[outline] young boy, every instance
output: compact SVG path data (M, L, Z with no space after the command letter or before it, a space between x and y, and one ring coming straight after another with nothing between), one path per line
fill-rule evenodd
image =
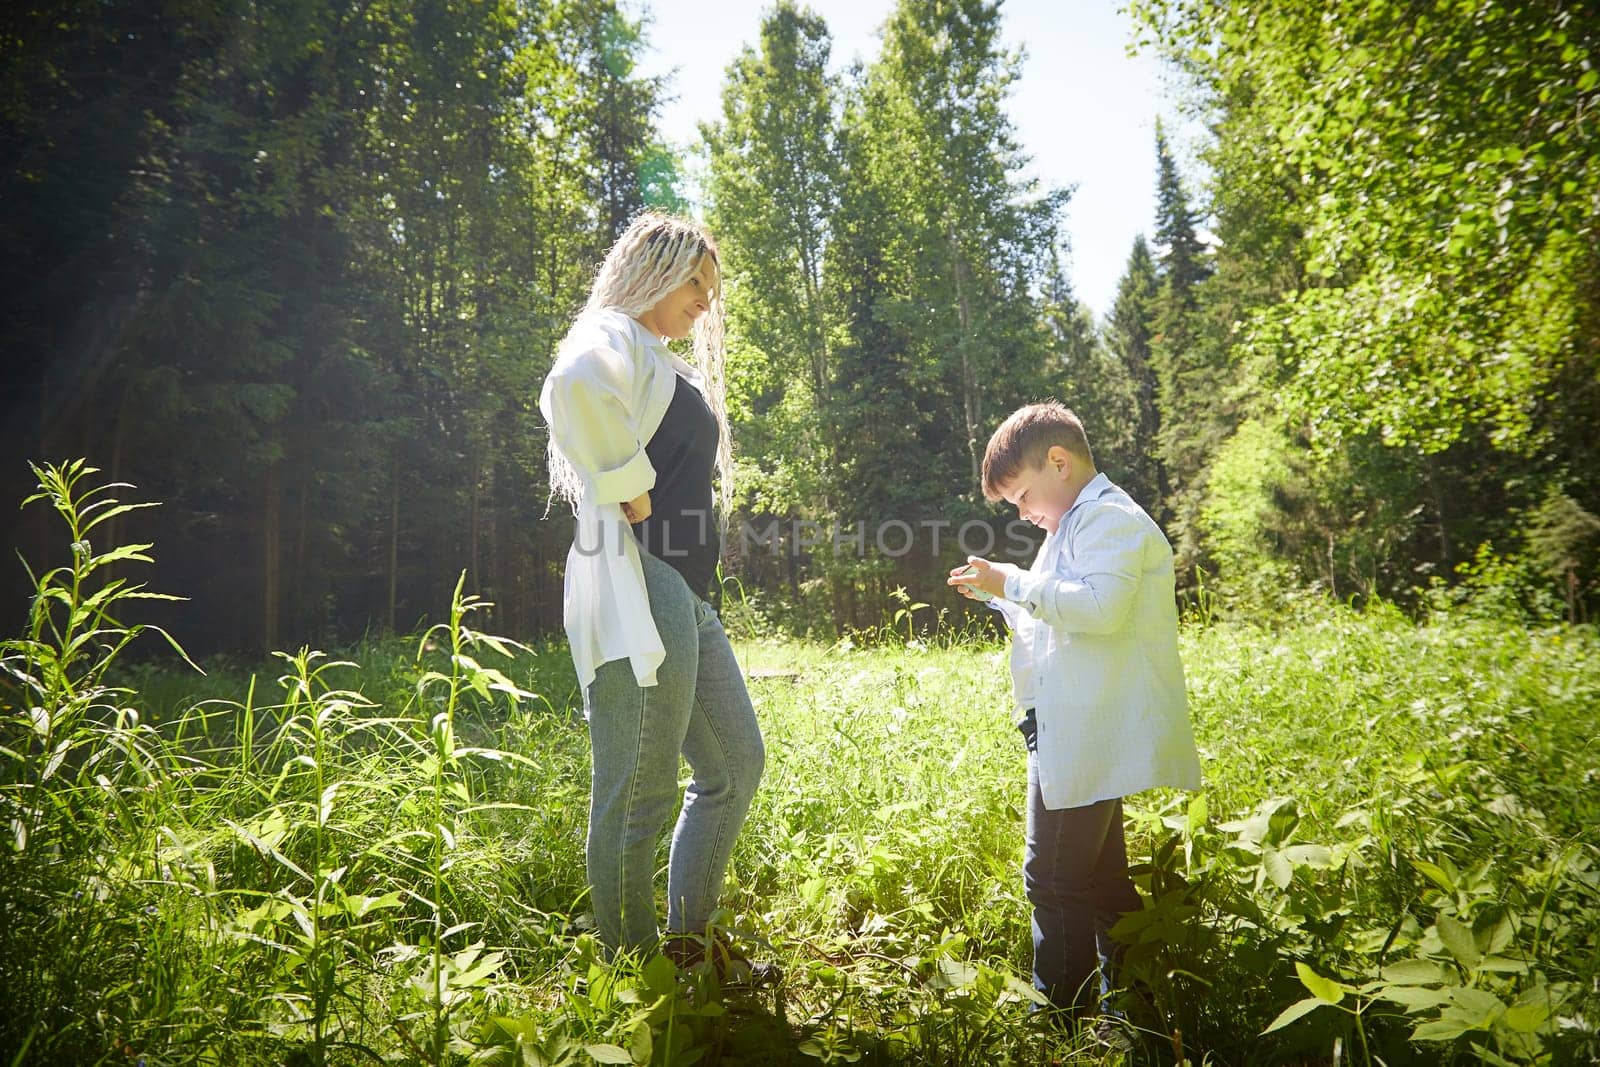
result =
M1012 670L1017 711L1028 752L1028 799L1023 883L1033 910L1034 984L1053 1004L1073 1015L1093 1014L1099 994L1109 989L1118 953L1107 933L1121 915L1143 906L1127 872L1121 797L1156 785L1198 789L1201 769L1189 721L1178 645L1172 550L1147 512L1097 470L1080 419L1059 402L1025 406L1006 419L987 443L981 486L989 501L1004 499L1048 534L1029 570L970 556L968 567L953 569L948 582L971 599L987 593L1013 629ZM1092 983L1098 955L1101 972L1098 990Z

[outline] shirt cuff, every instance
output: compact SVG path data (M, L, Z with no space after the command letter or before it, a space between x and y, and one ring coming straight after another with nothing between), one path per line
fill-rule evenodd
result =
M640 447L630 459L620 466L597 474L592 481L598 503L620 503L634 500L640 495L654 487L656 475L643 447Z
M1007 575L1004 588L1005 598L1020 606L1031 614L1036 613L1041 605L1040 592L1048 576L1034 574L1030 572L1014 572Z

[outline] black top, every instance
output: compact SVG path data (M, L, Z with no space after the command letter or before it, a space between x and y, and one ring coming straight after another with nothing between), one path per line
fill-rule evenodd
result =
M673 399L644 451L656 473L656 482L650 493L652 515L634 528L641 547L677 570L695 595L706 599L714 583L721 550L720 534L714 508L712 481L720 435L715 417L700 390L678 374Z

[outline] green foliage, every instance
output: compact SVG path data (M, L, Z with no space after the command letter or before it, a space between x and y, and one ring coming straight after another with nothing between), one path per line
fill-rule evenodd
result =
M1220 951L1230 961L1220 974L1197 973L1232 991L1234 1004L1267 998L1257 1025L1307 1053L1341 1038L1353 1056L1388 1062L1454 1054L1516 1062L1574 1062L1595 1038L1563 1029L1555 1020L1579 1014L1593 954L1566 959L1546 953L1549 933L1595 922L1596 883L1571 869L1593 863L1593 844L1583 827L1593 798L1535 785L1554 763L1571 766L1561 747L1577 743L1577 721L1531 708L1572 697L1587 708L1596 692L1562 667L1586 631L1517 632L1517 651L1507 653L1504 626L1455 623L1418 631L1391 615L1353 624L1348 617L1280 636L1264 665L1199 683L1196 704L1222 717L1216 727L1247 736L1270 734L1279 747L1272 756L1233 758L1231 771L1269 796L1248 819L1213 821L1218 803L1235 810L1228 787L1214 783L1210 802L1143 814L1167 839L1154 849L1149 876L1157 901L1137 922L1150 927L1165 910L1216 916L1178 938L1149 937L1129 952L1157 968L1193 970L1183 953ZM1297 699L1321 708L1316 723L1290 729L1272 710L1296 688L1310 686ZM1284 795L1314 762L1325 767L1317 792ZM1203 1005L1189 1005L1186 1029L1197 1037L1206 1031ZM1309 683L1324 656L1340 663L1323 684ZM1499 665L1468 666L1479 655Z
M138 710L125 703L133 694L108 682L108 674L120 654L146 630L165 636L158 628L123 623L118 617L136 600L171 599L110 575L119 562L151 562L149 543L93 549L90 537L104 538L104 524L145 504L123 504L109 494L122 485L85 486L96 469L79 462L33 468L40 489L24 505L46 501L65 525L71 549L70 563L29 576L35 587L23 636L0 643L0 816L6 839L0 854L0 888L6 902L0 932L0 983L13 993L9 1021L0 1028L0 1048L80 1049L108 1036L96 1033L97 981L115 981L137 966L142 952L129 938L134 926L122 912L142 895L127 879L123 848L155 850L159 834L149 815L173 799L172 775L189 771L184 760L172 758ZM42 940L58 944L49 955L36 951Z
M1451 586L1436 580L1425 599L1434 614L1455 614L1500 623L1518 620L1534 620L1546 623L1557 621L1562 615L1561 601L1547 574L1541 574L1537 563L1529 556L1500 554L1488 541L1478 545L1472 558L1456 566L1457 583Z
M1268 554L1326 589L1371 587L1408 601L1434 576L1453 576L1484 541L1535 552L1528 527L1552 491L1565 493L1581 510L1595 512L1593 407L1600 383L1592 201L1600 181L1593 124L1584 119L1599 98L1586 73L1596 42L1593 23L1569 9L1505 0L1464 0L1423 8L1393 4L1276 5L1270 10L1176 0L1154 0L1131 7L1144 41L1181 73L1189 114L1210 132L1196 147L1206 173L1205 214L1215 235L1214 272L1158 313L1158 363L1172 376L1162 395L1160 449L1174 482L1169 529L1184 565L1217 563L1200 514L1231 429L1249 417L1286 428L1301 490L1283 494L1261 515ZM1189 202L1158 137L1162 229L1182 234ZM1353 550L1346 565L1335 546L1364 540L1348 515L1385 516L1372 546L1392 554ZM1564 593L1570 617L1585 617L1593 598L1580 578ZM1317 535L1330 548L1321 566L1308 566L1307 535ZM1346 490L1363 499L1345 507Z
M831 356L836 320L823 276L824 255L839 197L837 78L827 71L831 42L823 20L784 2L762 21L760 49L747 48L729 67L723 91L723 120L704 129L709 155L708 220L723 249L728 290L730 362L737 395L730 399L743 452L751 457L740 473L740 491L755 512L808 514L825 505L835 450L827 433L835 375Z
M468 653L509 653L514 644L466 629L460 620L482 604L457 592L450 626L438 628L450 647L446 671L433 670L419 652L414 694L387 710L334 680L356 666L306 651L287 657L280 704L259 704L253 677L243 703L201 700L156 725L129 704L137 695L107 682L121 651L146 628L116 621L127 601L159 596L103 575L102 568L122 560L150 561L144 544L93 554L89 533L129 506L80 483L94 471L80 462L38 470L42 498L54 505L76 547L71 565L40 574L28 636L0 645L7 684L0 691L0 812L9 831L0 869L9 904L0 947L0 973L20 997L3 1033L7 1048L28 1045L41 1060L87 1061L117 1047L211 1048L232 1063L272 1045L307 1063L336 1062L375 1039L364 1009L378 974L399 1015L393 1025L432 1062L441 1062L457 1038L456 1012L482 1000L505 957L465 938L482 921L455 922L464 906L481 911L485 900L446 879L446 870L473 867L461 848L485 813L523 806L473 799L470 760L526 761L515 753L456 743L455 717L470 693L484 706L533 697Z
M1533 3L1461 0L1422 14L1394 4L1281 5L1268 12L1196 3L1141 3L1138 10L1170 55L1184 57L1217 103L1262 131L1252 142L1265 178L1304 188L1289 210L1305 235L1305 283L1259 311L1250 343L1275 352L1291 387L1284 396L1320 438L1370 432L1435 451L1458 439L1464 420L1483 420L1507 446L1540 440L1530 402L1576 353L1570 317L1582 299L1573 287L1590 273L1578 249L1592 243L1594 220L1589 205L1600 183L1593 124L1582 119L1598 97L1586 70L1596 42L1593 21ZM1549 328L1529 334L1519 324L1532 306Z
M1376 592L1409 602L1489 542L1555 583L1569 619L1586 619L1600 597L1582 516L1600 514L1600 321L1593 21L1572 8L1501 0L1256 7L1176 0L1131 5L1147 42L1182 71L1199 166L1184 174L1166 126L1157 129L1154 243L1136 252L1100 337L1071 290L1059 217L1069 193L1033 184L1006 110L1022 59L1004 48L1005 8L991 3L904 0L887 17L879 53L837 74L824 20L786 1L725 73L722 116L704 129L706 216L726 249L732 415L741 461L740 502L754 518L838 523L996 518L974 489L986 433L1017 403L1055 393L1081 410L1107 470L1158 517L1176 546L1186 595L1201 567L1231 581L1207 539L1208 481L1247 419L1284 427L1294 468L1262 518L1263 558L1338 596ZM533 408L539 382L611 236L644 204L684 209L682 147L659 143L650 121L669 85L638 74L651 23L612 0L375 2L354 12L316 0L191 4L110 2L6 9L0 63L0 233L15 252L0 268L0 339L23 373L0 410L0 453L101 455L113 479L138 481L169 507L110 521L113 537L168 544L167 574L196 600L152 615L197 651L275 648L408 629L450 599L452 574L496 601L496 626L523 635L557 632L566 522L545 515L544 430ZM774 619L833 633L874 626L889 588L932 597L942 561L930 547L900 559L729 561ZM5 531L33 559L49 544L41 524ZM0 474L0 491L27 494L22 465Z
M860 170L850 176L875 187L874 215L862 220L876 239L883 288L873 296L871 314L901 336L908 370L903 394L861 397L879 420L887 400L914 428L924 481L941 484L941 495L975 490L982 447L990 427L1050 377L1032 295L1054 264L1058 215L1069 194L1016 177L1025 164L1004 109L1005 94L1018 73L1019 57L1001 51L999 9L975 2L939 4L905 0L886 22L882 55L860 85L859 110L849 111L850 138L861 149ZM854 360L868 358L858 334L848 349Z
M1104 342L1121 365L1133 391L1133 412L1127 428L1127 483L1119 482L1154 516L1164 515L1169 488L1164 462L1152 444L1160 439L1162 409L1158 402L1158 377L1152 350L1158 288L1156 268L1143 234L1135 237L1107 324Z
M1209 492L1200 516L1209 552L1219 569L1230 598L1235 598L1251 608L1279 608L1301 583L1291 564L1278 553L1269 535L1274 510L1274 491L1291 480L1284 438L1259 422L1247 422L1236 432L1213 462L1209 476Z
M1019 1025L1029 1005L1027 908L1020 889L1022 750L1009 719L1003 647L968 636L906 642L904 628L928 607L906 600L885 631L838 644L750 641L739 645L772 762L733 857L721 921L778 958L788 977L769 1003L675 976L662 959L602 962L582 916L587 747L574 700L535 697L571 687L565 649L520 647L470 625L487 606L458 587L448 619L412 643L370 642L349 660L301 650L259 675L118 668L115 655L134 628L111 622L117 585L79 658L64 655L79 608L111 585L86 552L68 570L38 575L47 621L0 649L0 804L10 831L0 852L0 971L13 1009L0 1018L0 1046L20 1062L87 1062L125 1053L154 1062L588 1064L1101 1062L1074 1033ZM1297 625L1272 629L1214 621L1183 636L1206 789L1192 797L1153 793L1129 803L1130 853L1147 906L1122 922L1131 988L1119 994L1148 1060L1299 1063L1339 1048L1355 1062L1581 1062L1595 1055L1600 904L1591 722L1600 709L1600 643L1593 630L1441 616L1422 628L1380 607L1362 613L1306 609ZM39 471L47 499L77 537L117 505L75 465ZM120 673L141 680L141 692L109 683ZM179 694L161 707L145 693Z
M1206 498L1199 515L1199 530L1218 571L1213 591L1234 607L1255 611L1280 609L1310 590L1325 592L1342 600L1405 597L1416 584L1417 574L1396 566L1404 557L1400 550L1421 535L1420 507L1409 503L1420 495L1427 460L1415 452L1352 438L1338 454L1319 459L1303 441L1295 442L1280 423L1265 418L1246 421L1222 447L1210 468Z
M993 517L976 493L981 448L995 422L1020 402L1059 388L1067 351L1054 351L1042 294L1056 265L1058 215L1067 195L1018 176L1025 165L1004 106L1019 60L1001 48L999 9L980 3L938 4L907 0L890 15L878 60L840 82L827 72L829 38L822 20L782 3L763 22L760 49L749 49L729 67L721 123L707 127L711 220L729 240L730 363L737 388L732 417L750 441L741 490L752 515L840 524ZM926 598L940 583L937 553L925 542L902 560L788 560L783 570L793 592L815 582L837 628L876 625L882 595L899 584ZM887 588L877 579L885 564L895 572ZM771 580L752 567L746 577Z
M643 29L608 0L377 3L350 10L316 0L203 5L112 3L6 11L6 103L0 194L7 202L6 348L31 372L0 413L6 455L57 454L68 448L106 457L113 479L135 480L169 503L163 513L125 520L174 548L166 565L198 597L183 616L163 615L197 649L253 649L408 626L450 597L449 576L467 568L469 590L496 589L501 622L525 633L554 626L547 558L559 559L569 528L535 521L544 508L544 430L533 409L539 382L610 238L643 203L679 204L677 156L654 139L650 119L665 87L633 72Z
M1554 485L1547 489L1546 496L1529 518L1526 530L1527 555L1550 578L1558 582L1565 600L1567 621L1573 622L1585 621L1585 599L1594 593L1600 580L1600 519Z

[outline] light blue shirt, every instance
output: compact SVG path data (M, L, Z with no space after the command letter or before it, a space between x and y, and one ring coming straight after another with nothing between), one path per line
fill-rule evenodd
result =
M1073 808L1163 785L1196 790L1200 784L1200 762L1188 716L1184 677L1179 655L1172 551L1164 535L1143 509L1101 473L1085 486L1028 571L1007 574L1003 611L1014 629L1013 672L1019 708L1035 707L1040 788L1048 809Z
M1014 706L1019 715L1035 708L1038 698L1040 671L1048 640L1048 628L1012 601L1021 573L1007 574L1004 598L997 597L987 603L1004 615L1013 633L1009 664L1013 682ZM1046 574L1053 568L1060 544L1059 527L1056 534L1047 534L1027 574Z

